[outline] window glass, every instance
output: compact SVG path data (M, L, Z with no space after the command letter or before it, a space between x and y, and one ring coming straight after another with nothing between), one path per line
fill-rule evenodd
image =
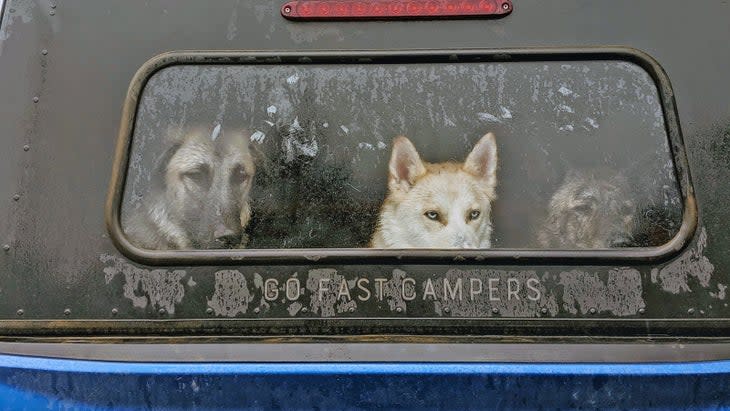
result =
M649 75L637 65L620 61L560 62L371 64L174 65L154 73L141 94L133 135L121 212L122 231L135 246L146 249L422 248L509 248L594 249L659 246L675 236L682 220L682 205L657 88Z

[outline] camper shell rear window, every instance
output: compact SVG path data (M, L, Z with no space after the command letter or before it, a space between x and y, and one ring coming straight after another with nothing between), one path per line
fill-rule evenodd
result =
M447 51L443 52L337 53L171 53L155 58L142 67L131 85L123 118L107 216L112 237L125 255L145 263L253 262L380 261L471 261L523 259L631 260L660 258L681 249L694 228L696 215L669 83L660 67L647 56L632 50L560 50Z

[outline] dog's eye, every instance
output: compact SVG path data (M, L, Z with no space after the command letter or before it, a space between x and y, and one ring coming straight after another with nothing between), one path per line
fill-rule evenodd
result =
M248 174L242 165L239 164L234 167L232 171L231 178L231 182L234 184L241 184L247 180L248 178Z
M469 215L469 219L472 220L476 220L481 214L482 213L478 210L472 210Z
M207 184L209 179L209 168L206 166L200 166L189 170L182 173L182 177L200 186L203 186Z
M580 203L582 204L575 205L573 208L574 211L581 214L587 214L591 212L593 208L592 204L590 203Z
M431 210L427 211L424 214L428 219L436 221L439 219L439 213L435 211Z

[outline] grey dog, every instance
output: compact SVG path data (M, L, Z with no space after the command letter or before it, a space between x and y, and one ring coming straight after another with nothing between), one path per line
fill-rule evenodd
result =
M631 246L636 209L634 200L626 178L610 170L598 168L588 170L570 171L551 199L547 217L538 233L538 241L541 247L559 249L595 249Z
M200 129L191 131L173 143L160 160L151 177L151 189L144 199L144 204L123 222L124 229L131 242L141 248L161 250L168 249L195 249L240 248L246 245L244 230L251 217L249 197L255 169L253 157L249 148L249 140L244 132L232 133L221 132L219 127L211 131Z

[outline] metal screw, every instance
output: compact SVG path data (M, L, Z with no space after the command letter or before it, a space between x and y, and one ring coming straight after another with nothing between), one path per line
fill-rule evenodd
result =
M590 314L596 314L597 311L596 308L590 308L589 311Z
M63 313L64 313L65 316L69 316L71 314L71 310L68 308L66 308Z
M546 314L548 313L548 309L544 307L542 308L540 309L542 310L540 310L542 314Z
M42 55L46 55L48 54L48 50L46 49L44 49L41 51Z
M164 308L160 308L158 311L159 315L164 315L166 314L166 310Z
M7 252L8 251L9 251L11 247L10 246L9 244L4 244L2 248L3 248L3 250Z
M13 199L14 201L18 201L20 199L20 195L19 194L15 194L14 196L13 194Z
M510 7L509 3L504 3L503 2L502 7L504 10L508 10Z
M257 307L253 309L254 313L258 314L260 312L260 308L258 307Z
M55 15L55 10L52 10L48 13L52 16Z
M113 308L111 311L111 313L114 317L115 316L118 314L118 310L117 308Z
M23 316L24 314L24 310L22 309L18 309L16 313L19 316Z
M499 313L499 309L497 307L493 307L491 311L492 311L493 314L497 314Z
M209 315L212 315L214 311L213 309L209 307L209 308L206 309L206 313Z
M287 14L291 13L292 9L290 6L285 6L283 10L285 14Z
M396 307L396 311L399 313L400 313L404 310L400 307Z
M687 314L694 314L695 310L694 308L689 308L687 312L689 313Z
M29 151L30 150L30 146L26 144L26 145L23 146L23 150L25 151Z
M645 313L645 309L646 308L643 307L639 308L638 312L639 314L643 314Z
M38 103L39 102L39 98L38 96L34 96L32 100L33 100L34 103Z

